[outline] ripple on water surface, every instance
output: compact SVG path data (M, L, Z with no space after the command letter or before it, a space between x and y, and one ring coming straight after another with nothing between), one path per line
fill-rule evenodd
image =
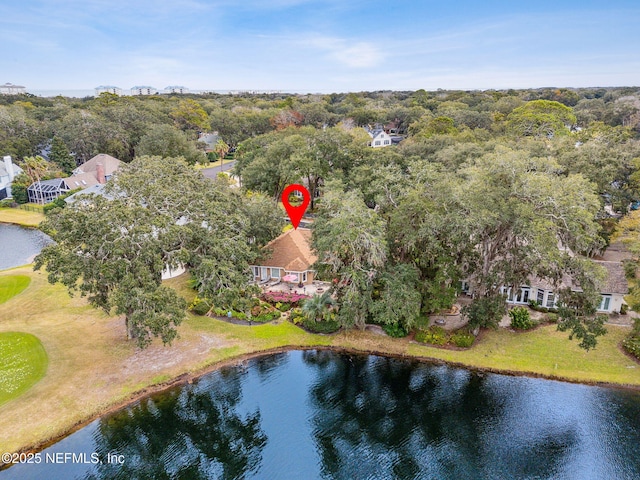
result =
M0 472L0 480L7 478L115 478L370 479L403 478L420 479L623 479L640 478L640 457L635 453L640 442L640 397L638 393L529 378L489 374L479 375L462 369L373 356L339 354L327 351L306 351L270 355L205 375L200 381L151 396L99 420L50 447L44 452L117 452L125 457L125 465L22 465Z

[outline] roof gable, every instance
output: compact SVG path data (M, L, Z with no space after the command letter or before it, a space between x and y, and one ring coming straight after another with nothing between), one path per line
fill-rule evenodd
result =
M605 283L601 289L601 293L618 294L627 294L629 291L628 284L624 272L624 268L621 262L603 261L595 261L593 262L605 268L607 272Z
M310 245L311 237L311 231L303 228L289 230L281 235L265 246L265 254L260 260L256 262L256 265L282 268L288 271L294 271L301 272L309 270L312 265L317 261L317 257L312 253Z
M623 266L621 262L605 261L593 260L594 263L605 268L606 272L606 277L603 284L600 289L600 294L618 294L625 295L629 292L628 283L625 276ZM575 291L581 291L579 284L573 280L565 273L558 285L554 285L551 281L536 277L530 277L529 283L531 287L540 288L547 290L555 290L555 288L569 288Z
M94 185L99 184L98 180L95 174L91 172L86 173L81 173L72 176L65 179L66 183L70 189L85 188Z
M119 160L107 154L98 154L74 170L74 175L78 175L84 173L93 173L95 177L97 170L97 165L102 164L104 168L104 172L106 176L112 175L119 167L122 162Z

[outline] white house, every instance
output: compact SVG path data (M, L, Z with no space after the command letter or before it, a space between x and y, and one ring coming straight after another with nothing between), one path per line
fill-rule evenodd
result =
M130 89L130 94L135 96L138 95L155 95L159 93L158 91L159 90L154 87L150 86L135 86Z
M379 148L389 146L392 144L392 137L381 128L372 129L368 128L364 128L371 138L369 145L374 148Z
M621 262L601 261L593 261L598 265L604 267L607 273L606 279L601 291L601 301L597 311L601 313L615 313L620 312L624 300L624 296L629 292L628 283L624 274L624 269ZM552 284L543 279L532 277L527 284L521 286L516 290L510 287L501 287L501 293L507 297L507 303L513 305L527 305L531 299L543 307L550 308L556 308L559 302L556 290ZM580 287L572 282L567 275L562 281L558 288L565 288L569 287L574 291L581 291ZM473 295L468 281L462 281L462 291L469 295Z
M220 137L217 131L212 132L201 132L198 137L198 142L205 144L205 153L213 152L216 144L220 138Z
M189 89L187 87L183 86L169 86L165 87L164 92L166 94L184 94L189 93Z
M11 156L4 156L3 161L0 165L0 200L12 197L11 192L11 184L14 178L22 172L21 168L13 163Z
M24 86L16 85L9 83L7 83L3 85L0 85L0 94L11 95L22 94L26 93L26 89Z
M114 86L99 86L94 89L95 91L95 95L98 96L102 93L109 93L117 95L122 95L122 91L121 88Z

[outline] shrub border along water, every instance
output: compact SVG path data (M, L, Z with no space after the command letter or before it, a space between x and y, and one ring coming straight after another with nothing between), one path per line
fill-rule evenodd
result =
M453 347L467 349L471 347L475 341L475 336L464 329L465 328L452 332L448 332L443 328L437 325L433 325L425 329L421 329L417 331L414 337L415 341L430 345L445 347Z
M638 361L640 361L640 318L636 318L634 321L634 325L632 330L628 336L622 341L622 347L625 352L633 357Z

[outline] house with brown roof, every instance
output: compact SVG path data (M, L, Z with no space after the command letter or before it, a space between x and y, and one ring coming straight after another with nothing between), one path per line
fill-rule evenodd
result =
M506 296L507 303L513 305L527 305L531 300L535 301L541 306L548 308L556 308L559 302L556 289L570 287L574 291L581 291L580 287L566 274L557 288L549 282L541 278L531 277L527 285L521 285L517 290L506 286L501 288L501 293ZM629 290L622 263L615 261L596 261L592 261L606 270L606 276L600 292L601 300L597 310L601 313L620 313L625 296ZM468 282L462 281L462 292L472 294Z
M264 255L251 267L254 281L262 283L272 280L279 280L299 284L308 285L312 283L316 272L312 268L313 264L317 261L317 257L313 254L310 246L311 240L311 230L302 228L287 231L269 243L264 248Z
M103 185L111 178L122 162L119 160L107 154L98 154L74 170L70 177L36 182L29 186L27 191L30 202L43 204L51 202L60 196L72 190L83 189L97 185Z
M109 180L120 166L122 162L119 160L107 154L98 154L74 170L71 178L76 178L85 179L89 185L102 184Z

